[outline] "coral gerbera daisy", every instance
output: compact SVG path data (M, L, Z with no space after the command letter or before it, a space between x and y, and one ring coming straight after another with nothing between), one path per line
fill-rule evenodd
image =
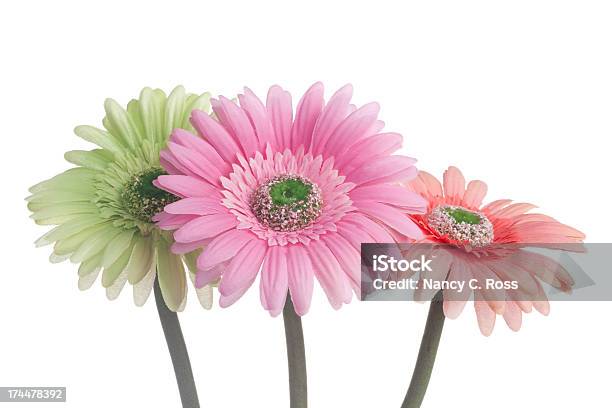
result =
M304 315L309 309L315 276L335 309L351 301L353 291L360 293L360 243L365 242L391 242L400 237L421 238L421 231L407 215L423 212L426 204L422 198L398 185L416 176L415 159L391 154L401 147L402 137L396 133L382 133L383 123L377 119L379 106L374 102L356 109L350 102L353 87L346 85L324 103L322 83L315 83L298 103L294 119L290 94L277 86L270 87L265 105L248 89L238 97L239 105L224 97L211 101L216 119L198 110L192 113L191 122L201 138L180 129L173 132L166 150L161 152L161 164L169 174L160 176L155 184L182 199L168 205L156 219L161 229L174 230L175 250L182 253L207 245L197 260L198 273L195 284L201 286L219 279L220 305L226 307L239 299L252 284L261 269L260 288L262 305L274 316L281 312L289 290L297 314Z
M145 304L157 275L164 299L169 309L175 312L184 305L187 290L183 259L169 251L173 237L155 226L152 217L166 205L178 199L174 195L156 188L151 182L165 172L159 164L159 151L165 147L169 133L175 128L192 129L187 118L193 109L209 110L209 95L186 94L182 87L176 87L168 97L162 90L143 89L138 100L132 100L125 110L111 98L105 102L104 130L89 126L78 126L75 130L76 135L101 147L90 151L69 151L64 157L77 166L30 188L31 196L27 198L29 208L36 223L43 225L58 225L36 241L39 246L55 243L50 260L56 262L68 259L79 264L79 289L90 288L102 269L102 283L110 299L117 297L127 280L134 286L134 300L137 305ZM198 296L203 306L210 307L212 292L208 286L198 291ZM184 257L189 265L191 256L195 259L194 253Z
M439 259L434 278L468 282L471 278L483 283L488 279L499 282L514 280L518 285L518 291L489 290L483 285L477 285L484 289L474 289L474 305L480 330L485 335L491 335L497 314L502 315L509 327L515 331L521 329L522 313L528 313L534 308L544 315L549 313L549 304L543 291L541 281L567 292L574 283L570 275L556 262L539 253L522 249L527 246L539 246L563 249L580 250L584 234L545 215L530 212L535 206L525 203L513 203L508 199L497 200L483 206L482 203L487 191L487 184L478 180L470 181L466 188L464 176L457 167L450 167L444 172L442 184L428 172L420 171L417 177L406 184L410 190L419 194L428 200L427 212L423 214L413 214L409 217L419 225L424 235L422 242L429 242L446 244L443 257ZM443 311L447 318L455 318L461 313L472 291L465 290L459 294L449 290L444 293Z

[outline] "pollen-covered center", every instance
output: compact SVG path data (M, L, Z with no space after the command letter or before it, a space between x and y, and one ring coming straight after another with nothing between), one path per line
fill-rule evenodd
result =
M445 236L454 242L462 244L468 244L474 247L480 247L488 245L492 242L494 237L493 230L493 226L487 217L483 213L471 211L459 206L442 205L435 208L428 214L427 219L430 228L442 236Z
M178 200L178 197L158 188L153 185L153 181L161 175L166 175L165 171L159 168L152 168L135 175L125 184L121 193L121 201L125 210L132 216L137 219L144 222L152 222L153 216L162 211L164 207L168 204Z
M321 192L317 185L302 177L294 175L279 175L260 185L253 194L250 201L251 209L260 223L275 231L295 231L310 225L320 215L322 207Z

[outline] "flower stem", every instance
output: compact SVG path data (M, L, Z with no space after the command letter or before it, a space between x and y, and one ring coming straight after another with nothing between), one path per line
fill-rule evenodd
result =
M290 408L307 408L307 379L304 341L301 317L296 314L292 300L288 293L287 298L283 311L287 351L289 374L290 400Z
M177 314L168 308L163 298L157 276L154 285L154 292L155 300L160 320L162 326L173 365L181 399L183 408L198 408L200 407L190 362Z
M442 306L442 290L435 295L431 302L426 324L412 378L401 408L420 408L425 395L432 372L440 340L443 328L445 318Z

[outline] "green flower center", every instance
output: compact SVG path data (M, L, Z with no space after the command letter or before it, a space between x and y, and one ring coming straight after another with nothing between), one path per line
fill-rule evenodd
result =
M287 179L287 180L278 182L271 187L269 193L274 205L280 206L289 205L301 201L305 201L312 190L312 184L307 184L303 181L299 179Z
M151 223L153 216L162 211L164 207L168 204L178 200L179 198L169 193L154 186L153 182L158 176L168 174L159 168L152 168L133 176L124 186L121 196L121 201L125 210L132 216L141 221Z
M458 223L463 223L472 225L476 225L481 223L481 217L477 214L461 208L456 208L448 207L443 210Z
M260 185L253 195L250 202L252 210L258 220L264 225L275 231L296 231L309 225L318 218L321 212L322 204L321 192L317 186L305 178L293 175L280 175Z
M463 207L451 205L441 205L434 208L427 216L427 222L430 229L437 235L448 240L453 243L461 245L468 245L474 247L483 247L489 245L494 239L494 230L493 225L484 213L470 211Z

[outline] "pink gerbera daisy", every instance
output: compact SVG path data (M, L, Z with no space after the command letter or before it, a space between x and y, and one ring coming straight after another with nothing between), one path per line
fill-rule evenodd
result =
M168 206L156 219L162 229L175 230L173 250L179 253L205 247L198 259L197 285L202 286L219 279L220 304L224 307L231 305L244 294L261 270L260 287L261 303L274 316L282 310L289 290L297 313L302 316L309 310L315 276L319 282L333 307L338 308L360 290L360 243L365 242L391 242L402 237L421 238L421 229L406 215L424 212L426 202L418 195L398 185L416 177L415 159L391 154L401 147L402 137L396 133L382 133L383 123L377 119L379 107L375 102L357 108L350 103L353 88L348 85L340 89L325 104L322 84L316 83L307 91L298 104L294 118L290 94L277 86L270 87L265 105L248 89L238 97L239 105L224 97L211 101L216 118L197 110L192 113L191 121L199 137L177 128L172 135L167 149L161 153L161 163L169 174L158 178L156 185L182 198Z
M548 216L529 212L536 206L525 203L513 203L508 199L497 200L483 206L482 203L487 191L487 184L478 180L470 181L466 188L464 176L457 167L450 167L444 172L442 184L430 174L421 170L417 177L408 183L408 189L421 195L428 201L427 212L423 214L413 214L409 217L419 225L424 235L421 241L448 244L443 251L445 256L439 257L432 278L466 282L473 278L480 282L489 279L496 281L516 281L519 287L518 291L475 289L474 294L474 305L480 330L485 335L491 335L497 314L502 315L509 327L515 331L521 329L522 313L529 313L533 308L546 315L549 311L549 304L543 291L541 281L568 292L573 284L572 278L558 263L542 254L521 249L526 246L541 246L551 248L578 250L585 236L579 231ZM445 290L443 309L447 317L456 318L462 311L471 293L468 289L460 293Z

